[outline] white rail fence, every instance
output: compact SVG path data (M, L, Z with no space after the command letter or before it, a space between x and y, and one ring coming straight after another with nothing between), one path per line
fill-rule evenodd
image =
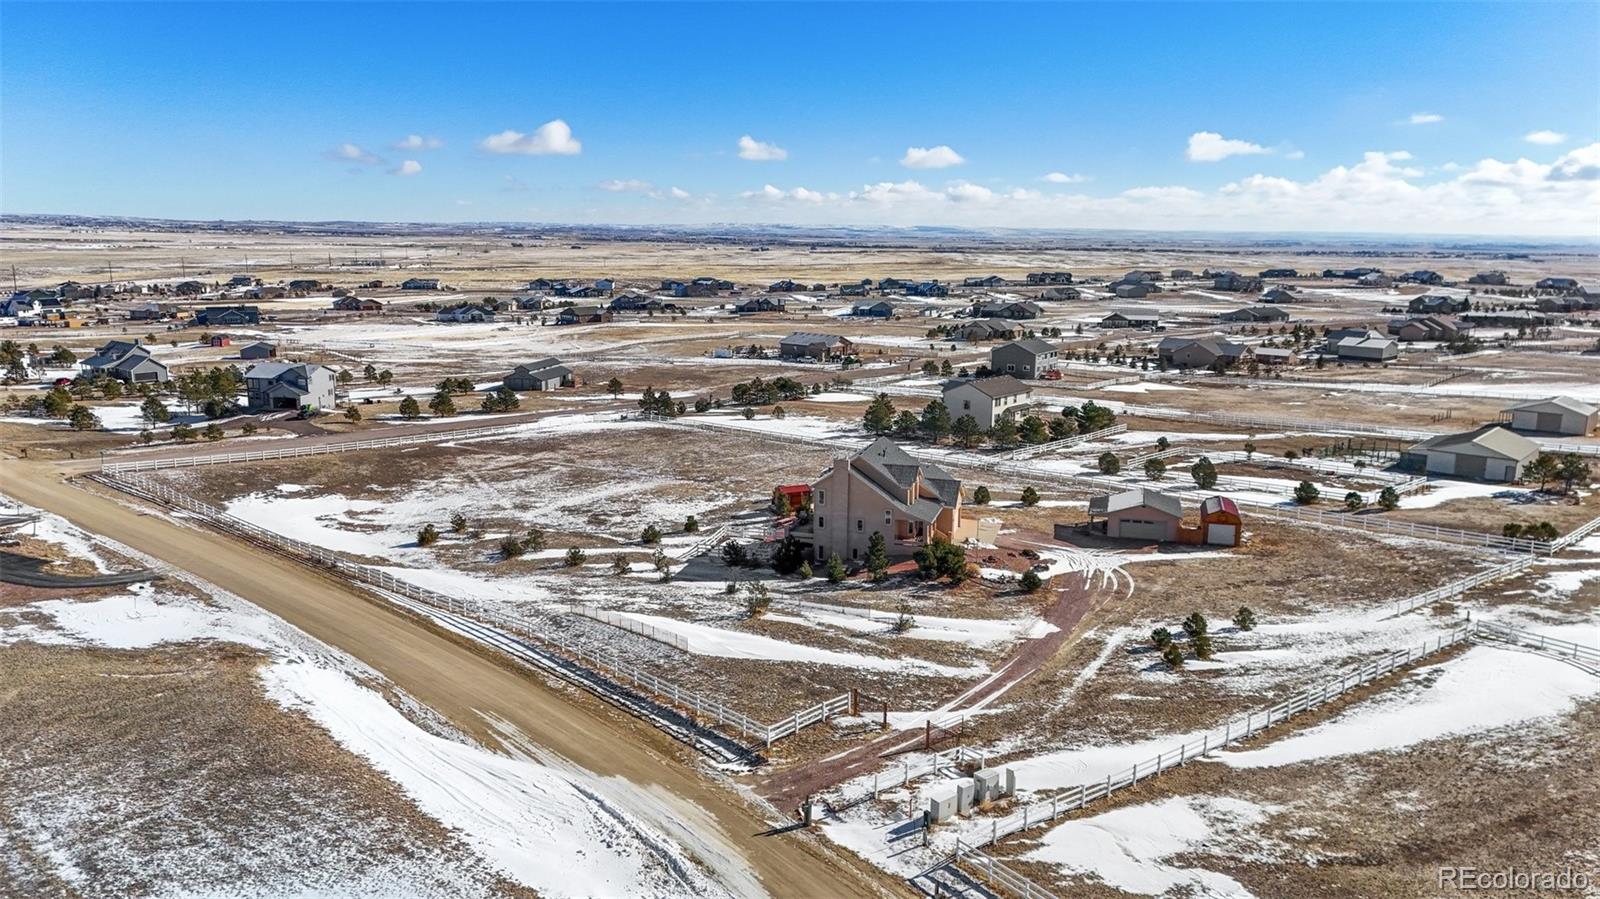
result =
M1553 541L1551 545L1554 551L1563 549L1583 539L1600 528L1600 515L1579 527Z
M590 606L579 605L566 607L567 612L591 619L668 645L685 652L689 651L687 639L680 635L654 626L614 611L605 610Z
M439 593L403 580L382 569L351 562L320 547L267 530L146 477L119 475L102 477L103 482L136 495L142 495L196 515L224 530L270 545L384 591L415 600L432 609L487 622L566 655L562 662L587 666L588 678L568 678L608 699L616 698L610 692L595 689L594 679L605 680L604 671L610 672L609 687L625 690L629 684L692 714L695 722L712 722L743 735L752 742L770 747L774 741L850 709L850 696L847 692L798 711L770 725L751 718L718 699L684 687L622 660L615 652L597 653L562 635L547 631L534 631L528 623L510 617L484 603Z
M1139 465L1151 460L1163 460L1179 456L1192 451L1180 446L1173 446L1163 449L1158 449L1130 457L1127 461L1128 466Z
M727 538L730 532L728 525L721 525L688 546L672 555L679 561L686 561L699 556L713 548Z
M992 885L1006 892L1024 899L1056 899L1055 894L1049 892L977 848L966 844L958 837L954 852L948 863L957 866L965 865Z
M871 787L851 795L841 794L823 798L830 810L839 811L852 807L866 801L878 799L882 792L903 787L916 780L935 775L941 771L959 767L964 762L974 762L980 768L985 766L986 758L983 754L962 746L958 746L935 753L918 764L902 761L899 768L886 773L881 771L873 773Z
M248 451L203 454L168 458L135 460L122 462L101 460L100 473L113 475L147 471L230 464L341 453L361 450L436 443L508 433L523 425L519 424L461 429L446 429L400 436Z
M1557 442L1546 438L1531 438L1539 444L1542 451L1553 453L1568 453L1582 455L1600 455L1600 444L1573 444Z
M1005 458L1018 460L1029 458L1089 442L1099 441L1127 431L1126 424L1117 424L1096 431L1080 434L1041 444L1022 447L1004 454Z
M1456 598L1477 587L1490 582L1514 575L1530 567L1534 561L1534 556L1524 555L1467 577L1431 590L1412 596L1393 604L1385 617L1393 617L1439 602Z
M1048 799L1034 801L1009 816L993 820L989 837L976 845L990 845L1005 836L1048 823L1060 816L1223 748L1324 704L1407 665L1462 643L1472 637L1474 630L1472 623L1464 623L1435 639L1409 649L1399 650L1362 665L1334 680L1302 692L1271 708L1227 721L1221 730L1208 731L1198 740L1191 740L1159 754L1154 758L1137 762L1123 773L1108 775L1104 781L1069 788Z
M1486 621L1475 621L1475 634L1478 639L1499 641L1569 662L1590 673L1600 677L1600 649Z

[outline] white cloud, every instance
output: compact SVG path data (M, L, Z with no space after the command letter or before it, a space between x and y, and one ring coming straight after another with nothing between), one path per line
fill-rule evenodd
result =
M1431 113L1413 113L1408 117L1407 124L1416 125L1432 124L1441 122L1445 119L1442 115Z
M900 161L901 166L918 169L939 169L963 164L966 160L949 146L941 145L931 148L909 147Z
M1567 140L1567 134L1550 130L1537 130L1524 135L1523 139L1527 142L1542 145L1555 145L1563 143Z
M649 182L636 179L627 179L621 180L613 179L600 182L597 186L602 190L610 192L645 192L651 190L652 186Z
M1549 176L1551 180L1564 182L1579 181L1600 181L1600 143L1594 143L1574 150L1560 157L1552 164Z
M742 159L753 161L781 161L787 159L788 151L772 143L758 141L748 134L740 137L738 141L738 156Z
M1081 174L1068 174L1060 172L1051 172L1041 177L1041 180L1057 184L1074 184L1087 182L1091 180L1089 176Z
M793 198L804 202L817 203L823 202L826 198L825 194L802 187L797 187L790 193Z
M1150 186L1134 188L1124 191L1121 196L1135 200L1163 202L1186 201L1196 199L1203 196L1200 192L1184 186Z
M675 186L669 189L668 194L672 199L681 200L688 200L692 196L689 192Z
M339 145L336 149L329 152L329 157L340 161L350 162L362 165L383 165L383 159L365 150L357 144L346 142Z
M839 199L839 194L821 192L802 187L797 187L790 191L785 191L771 184L766 184L759 190L746 191L740 194L741 198L774 202L789 200L812 204ZM685 198L689 195L685 193Z
M1284 158L1290 160L1299 160L1304 159L1306 155L1303 150L1293 150L1284 154Z
M944 193L953 201L961 203L981 203L995 200L995 193L988 188L968 182L960 181L949 186Z
M1268 154L1272 151L1260 145L1242 140L1224 138L1217 132L1196 132L1189 137L1186 156L1190 161L1201 162L1214 162L1238 155L1255 155Z
M555 119L540 126L531 134L526 134L510 129L483 139L479 145L485 151L498 154L543 155L579 155L583 144L573 136L571 128L562 119Z
M414 134L410 134L404 138L394 143L392 147L398 150L431 150L440 148L444 144L437 137Z
M396 168L391 170L391 174L402 176L413 176L421 173L423 168L419 161L413 160L405 160Z

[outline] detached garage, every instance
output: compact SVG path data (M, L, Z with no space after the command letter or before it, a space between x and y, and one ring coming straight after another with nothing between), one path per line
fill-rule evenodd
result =
M1515 430L1575 436L1586 436L1600 426L1600 408L1569 397L1555 397L1547 399L1529 402L1510 407L1504 411L1509 418L1510 427Z
M1214 496L1207 499L1201 504L1200 511L1201 522L1200 526L1205 544L1238 547L1242 538L1242 520L1235 502L1227 497Z
M1525 466L1539 455L1539 445L1499 425L1487 425L1470 432L1438 436L1413 446L1402 455L1400 466L1432 474L1457 477L1495 483L1510 483L1520 479Z
M1175 496L1141 488L1091 498L1089 504L1090 530L1099 530L1110 538L1163 542L1176 541L1182 516L1181 500Z

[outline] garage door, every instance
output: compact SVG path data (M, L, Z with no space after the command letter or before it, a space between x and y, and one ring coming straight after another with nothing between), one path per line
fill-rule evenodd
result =
M1478 479L1485 479L1488 460L1484 457L1457 454L1455 458L1454 473L1458 477Z
M1537 417L1537 430L1542 432L1555 433L1563 432L1562 414L1558 413L1538 412Z
M1215 524L1207 525L1206 543L1214 545L1232 546L1236 544L1237 529L1235 525Z
M1130 539L1160 541L1167 538L1167 528L1164 523L1126 520L1120 523L1119 535L1123 538Z

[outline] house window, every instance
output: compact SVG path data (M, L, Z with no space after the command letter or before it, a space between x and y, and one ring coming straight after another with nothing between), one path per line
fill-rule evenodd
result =
M886 510L884 518L884 523L886 527L892 523L891 512Z
M816 505L820 506L825 503L825 491L819 490L816 493Z
M821 516L818 516L817 521L817 528L821 529L825 527L825 518Z
M964 411L971 409L971 404L970 400L963 400L962 407Z
M857 519L857 528L858 532L863 531L864 527L864 521L861 519Z
M1016 367L1015 364L1008 363L1006 366L1007 373L1016 371Z

